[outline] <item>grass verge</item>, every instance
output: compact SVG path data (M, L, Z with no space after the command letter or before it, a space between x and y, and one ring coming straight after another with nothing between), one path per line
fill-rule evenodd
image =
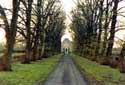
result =
M84 72L84 73L90 84L91 85L125 85L125 75L124 73L120 73L118 69L114 69L109 67L110 66L104 66L97 63L89 60L77 55L72 54L73 58L77 64L78 66L79 68L80 66L81 71Z
M26 53L22 53L14 52L16 53L12 53L12 58L18 58L24 55ZM5 54L0 52L0 58Z
M58 62L61 58L62 55L60 54L61 55L56 55L52 57L45 59L42 60L37 62L33 62L30 64L23 64L17 63L12 65L12 70L14 71L10 72L0 72L0 85L42 85L42 83L40 83L47 79L48 75L51 73L58 63Z

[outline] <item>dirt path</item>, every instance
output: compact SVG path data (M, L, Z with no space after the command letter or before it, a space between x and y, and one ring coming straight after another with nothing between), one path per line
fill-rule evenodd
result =
M62 60L61 60L59 64L55 70L50 76L47 81L45 81L44 85L87 85L87 83L83 77L80 72L77 68L75 64L74 64L72 59L69 55L65 55Z

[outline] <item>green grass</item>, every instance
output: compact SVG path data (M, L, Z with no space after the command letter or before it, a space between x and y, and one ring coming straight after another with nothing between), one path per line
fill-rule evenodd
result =
M14 59L17 58L21 57L26 54L24 53L13 53L12 56Z
M3 53L0 53L0 57L3 56Z
M17 63L12 65L12 70L14 71L10 72L0 72L0 85L40 85L37 83L42 82L47 79L48 76L53 70L57 64L61 57L61 55L57 55L46 59L41 60L43 61L34 62L30 64L23 64Z
M114 69L107 66L104 66L97 63L84 58L76 55L72 54L73 57L82 71L86 73L84 74L86 74L88 79L90 79L90 81L96 80L97 81L103 82L104 85L125 85L125 74L121 73L120 73L118 69ZM93 83L92 85L94 85Z
M17 58L24 55L26 53L16 53L16 52L12 54L13 59L14 58ZM4 56L3 55L3 53L0 53L0 57Z
M23 53L19 52L13 52L12 55L13 58L17 58L25 54L22 52ZM1 46L0 44L0 58L3 56L4 52L4 46ZM15 46L14 51L23 51L25 49L22 47L17 47L19 48L16 47Z

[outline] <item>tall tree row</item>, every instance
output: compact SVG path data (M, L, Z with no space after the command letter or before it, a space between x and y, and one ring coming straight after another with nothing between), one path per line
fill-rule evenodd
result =
M114 61L111 61L113 57L112 53L115 40L115 36L116 30L120 29L120 26L118 26L118 16L122 15L119 11L125 7L123 7L119 8L119 3L121 3L124 1L122 0L85 0L87 1L78 0L77 4L77 8L72 11L72 15L73 17L72 21L71 28L75 33L76 45L76 51L85 56L85 55L89 57L87 58L94 60L98 60L103 64L112 64L110 63ZM120 54L119 53L119 58L122 54L122 58L124 55L124 43L121 52L121 55Z
M61 43L60 41L61 37L62 30L65 28L64 22L65 18L65 15L63 11L62 10L61 3L57 0L17 0L13 0L13 9L11 9L3 8L0 4L0 13L3 18L1 18L3 21L5 26L6 38L7 42L6 43L6 48L4 52L4 55L1 60L3 62L1 63L0 64L0 70L8 71L11 70L12 58L13 49L15 44L16 44L15 41L18 40L24 44L25 46L25 55L21 57L21 63L26 64L26 63L30 63L31 61L35 61L39 59L41 59L47 55L44 54L50 54L48 50L53 50L52 54L59 52ZM12 11L12 17L11 22L8 20L6 12L8 9L11 13ZM58 47L59 50L54 50ZM48 57L49 55L47 56Z

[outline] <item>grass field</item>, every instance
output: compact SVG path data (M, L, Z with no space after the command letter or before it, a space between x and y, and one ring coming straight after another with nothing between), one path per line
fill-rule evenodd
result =
M56 55L52 57L45 59L43 59L42 61L34 62L30 63L32 64L24 64L26 65L18 63L12 65L12 70L14 71L10 72L0 72L0 85L42 85L41 81L42 82L47 79L48 75L52 72L55 67L60 59L62 55L60 54L61 55ZM39 84L37 83L41 83L41 84Z
M14 58L17 58L24 55L26 53L18 53L16 52L12 54L13 59ZM0 53L0 57L4 56L3 55L3 53Z
M13 52L12 57L15 58L19 57L25 54L22 52ZM3 49L4 49L1 45L0 48L0 57L4 56L3 55ZM23 51L25 49L21 47L19 48L14 48L14 51Z
M113 69L107 66L100 65L97 63L84 58L73 54L72 53L73 57L77 63L77 64L80 68L82 71L83 73L84 71L87 77L87 79L88 79L91 81L89 82L93 84L90 85L97 85L99 84L96 83L99 82L97 83L101 82L100 83L99 85L120 85L125 85L125 74L121 73L120 73L118 69Z

